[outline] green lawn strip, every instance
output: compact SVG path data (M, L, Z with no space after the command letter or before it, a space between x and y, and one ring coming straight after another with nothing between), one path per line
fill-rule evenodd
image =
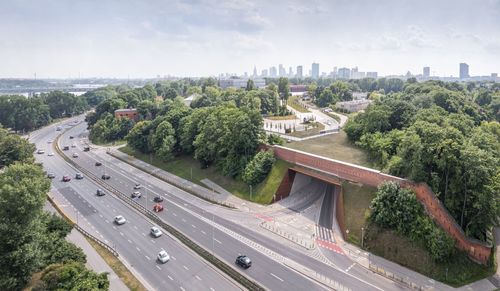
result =
M350 231L347 236L348 241L356 245L361 246L362 228L366 228L369 211L369 206L372 200L375 196L376 188L360 184L356 184L348 182L344 182L342 186L343 187L344 201L344 216L345 228Z
M269 116L265 117L265 119L274 120L293 120L298 118L294 115L287 115L285 116Z
M407 238L400 235L395 230L390 230L382 229L371 223L365 236L365 246L367 250L377 255L397 263L431 278L456 287L462 286L490 276L494 274L496 269L495 264L488 266L484 266L476 263L470 260L465 253L459 252L447 261L442 263L438 263L433 260L421 242L415 242Z
M206 178L210 180L236 196L249 201L251 195L252 197L251 201L263 204L267 204L271 202L272 198L278 187L284 174L290 164L280 160L276 162L266 180L252 188L252 195L250 193L250 187L238 178L227 177L221 174L215 166L204 169L200 168L199 162L189 156L184 155L176 157L170 161L166 162L156 158L154 155L144 154L136 151L126 146L119 148L119 150L138 159L151 164L168 172L192 182L201 186L208 187L200 181Z
M372 168L375 166L370 162L366 153L361 149L349 141L345 132L341 130L339 133L324 136L307 140L288 143L285 146L290 148L299 150L338 160Z
M126 144L126 140L118 140L110 142L103 142L96 140L98 141L92 141L93 144L101 146L117 146Z
M316 123L310 123L309 125L305 125L309 128L307 130L301 131L295 131L291 133L286 134L292 136L293 136L301 138L316 135L320 133L320 131L321 131L325 129L325 126L322 124L318 122L314 122Z
M310 111L299 103L297 96L291 96L288 101L287 104L288 105L297 111L301 113L305 113L310 112Z

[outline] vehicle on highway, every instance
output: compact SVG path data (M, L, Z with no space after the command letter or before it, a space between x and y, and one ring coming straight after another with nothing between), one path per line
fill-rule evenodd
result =
M48 172L47 177L51 179L55 178L55 174L53 173L49 173Z
M76 144L74 143L70 146L73 148L77 147L76 146Z
M116 224L121 225L125 223L126 223L126 219L121 215L119 215L115 217L114 220Z
M62 178L62 181L65 182L69 182L71 179L72 178L68 175L64 175Z
M69 139L73 139L74 137L73 136L69 136Z
M48 140L47 143L49 143L49 144L53 142L53 140Z
M54 154L55 153L52 152L48 153L48 156L54 156Z
M56 129L56 131L60 131L63 129L59 126L57 126Z
M159 196L155 196L153 200L155 201L153 202L163 202L164 201L163 197Z
M141 184L137 183L134 185L134 189L137 189L135 190L140 189L142 188Z
M83 151L86 152L90 151L90 147L88 146L84 146Z
M157 238L162 235L162 232L158 227L155 226L151 227L151 228L150 232L153 237Z
M63 150L65 151L69 150L69 146L63 146Z
M103 190L99 189L96 190L96 195L99 196L105 196L106 194Z
M153 207L153 211L155 212L159 212L164 210L164 209L163 205L157 203L157 205L156 203Z
M97 161L96 163L95 161L95 166L101 166L102 164L102 163Z
M38 149L37 153L39 154L43 154L46 152L42 149Z
M104 180L106 180L110 179L110 175L106 174L104 174L100 177Z
M142 195L140 192L136 191L131 194L131 198L140 198Z
M246 269L249 269L247 268L251 267L252 263L250 259L250 258L245 255L241 255L236 258L236 264Z
M165 250L161 250L158 255L158 261L162 262L160 263L165 263L169 261L170 260L170 256L168 254Z
M83 179L83 174L79 173L76 173L75 178L78 179Z
M327 125L332 125L332 122L331 121L327 121Z
M79 156L78 153L73 153L72 156L73 158L77 158Z

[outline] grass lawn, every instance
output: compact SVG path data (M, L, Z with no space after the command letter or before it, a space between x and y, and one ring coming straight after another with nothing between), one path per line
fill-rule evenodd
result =
M362 227L366 228L369 211L369 205L375 196L376 188L360 184L351 183L346 181L342 184L344 196L344 220L346 229L350 231L346 240L361 247Z
M346 162L369 167L375 167L369 162L367 154L349 141L345 132L341 130L339 133L302 141L292 142L284 145L290 148L299 150Z
M214 165L205 169L201 169L199 162L189 156L180 156L176 157L172 160L167 162L157 159L153 155L152 162L153 165L173 174L202 186L207 187L200 181L206 178L209 179L233 194L243 199L263 204L269 204L279 185L286 171L291 165L285 161L279 160L274 164L272 169L266 180L252 188L252 195L250 195L250 187L238 178L233 178L222 175ZM135 157L145 162L150 163L150 155L139 153L127 147L122 147L119 150Z
M102 143L98 141L92 141L92 143L101 146L117 146L124 145L126 144L126 140L116 140L118 141L106 142L102 142Z
M456 287L464 285L492 275L495 271L495 266L482 266L470 260L465 253L459 252L446 262L440 263L436 263L430 256L424 246L399 235L395 231L382 229L372 224L365 235L365 247L371 252L377 255L385 258L416 271L429 277Z
M294 115L286 115L284 116L269 116L265 117L265 119L274 120L293 120L298 118Z
M305 113L310 112L310 111L299 103L297 96L291 96L288 101L287 104L288 105L297 111L301 113Z
M311 123L307 125L308 127L308 129L303 131L295 131L291 133L287 133L287 135L302 138L319 134L321 132L320 131L324 130L325 126L322 124L318 122L314 122L316 123Z

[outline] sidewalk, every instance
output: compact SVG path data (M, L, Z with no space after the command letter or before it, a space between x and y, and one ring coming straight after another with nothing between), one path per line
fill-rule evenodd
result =
M103 272L107 272L109 274L108 277L110 283L109 290L116 291L129 290L128 288L121 280L111 268L97 252L80 232L73 228L71 232L66 238L67 240L73 243L82 249L86 256L87 261L86 266L94 271L99 273ZM53 213L58 213L49 202L46 202L45 209Z

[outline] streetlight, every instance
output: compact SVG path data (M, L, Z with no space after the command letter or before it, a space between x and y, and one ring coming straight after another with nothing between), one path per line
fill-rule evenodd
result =
M361 228L362 232L362 239L361 246L363 249L364 245L364 227Z
M252 186L250 183L249 187L250 185L250 201L252 201Z

